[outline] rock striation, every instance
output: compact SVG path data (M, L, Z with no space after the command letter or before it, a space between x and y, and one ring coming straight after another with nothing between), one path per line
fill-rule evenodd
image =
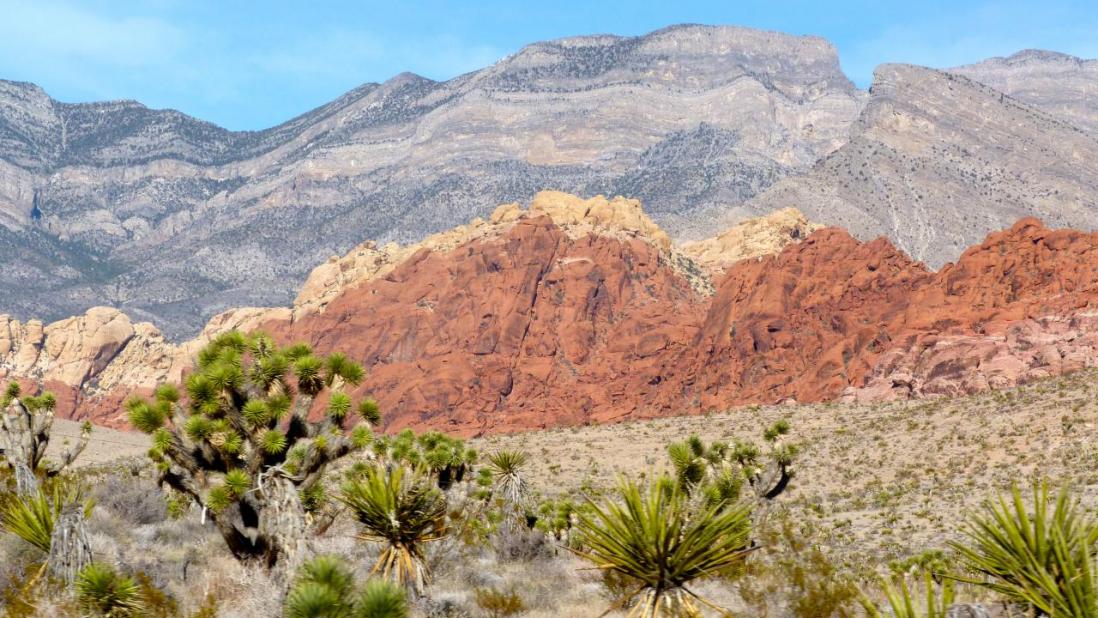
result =
M740 28L685 25L636 37L586 36L532 44L489 67L441 83L406 73L381 84L367 84L317 109L265 131L232 132L170 110L151 110L133 101L69 104L54 100L33 84L0 81L0 313L55 320L106 304L156 324L174 340L193 336L212 315L235 306L288 305L312 266L349 250L364 238L410 243L490 213L499 204L527 200L546 186L581 194L631 195L642 199L663 227L687 225L699 204L733 207L842 145L866 98L841 72L835 48L825 40Z
M1054 226L1089 230L1098 228L1098 167L1089 162L1098 161L1098 137L1057 115L958 74L907 65L882 65L876 69L869 99L846 144L817 163L809 172L782 179L738 209L759 215L792 205L803 211L810 220L846 229L859 239L867 241L883 235L909 255L936 268L956 259L967 247L978 243L990 232L1008 227L1020 218L1034 216Z
M992 58L973 64L952 68L949 72L969 77L1025 103L1039 108L1088 131L1098 132L1098 98L1094 94L1098 86L1098 60L1089 60L1056 52L1029 49L1021 51L1010 56Z

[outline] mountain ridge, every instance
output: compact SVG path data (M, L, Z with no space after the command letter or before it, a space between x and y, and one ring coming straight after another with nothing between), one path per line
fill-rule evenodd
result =
M9 256L0 266L25 272L18 285L3 284L10 300L0 310L55 319L104 303L154 319L173 338L192 335L209 316L230 306L287 303L313 263L350 248L364 237L409 242L490 213L498 203L529 200L539 189L556 188L582 194L639 195L657 219L672 227L699 203L738 203L839 145L864 96L841 73L833 46L820 40L728 27L687 26L636 37L600 37L533 44L487 68L439 83L405 73L378 85L365 85L283 124L258 132L236 134L165 112L142 109L107 115L96 125L94 107L75 105L65 148L48 97L25 105L24 123L11 130L13 113L0 113L0 216L19 244L44 244L35 260L17 265ZM77 269L60 278L50 270L48 256L67 252L87 256L107 277ZM42 134L26 144L5 148L3 144Z
M794 205L816 222L844 227L864 241L884 233L916 257L940 266L988 233L1024 216L1038 216L1054 225L1090 228L1094 170L1050 164L1040 148L1064 151L1087 137L1090 73L1056 73L1057 55L1026 52L1016 56L1031 68L1010 76L1011 93L966 86L967 98L954 100L960 83L907 70L900 104L910 120L943 122L920 135L865 112L883 109L883 97L858 90L842 72L835 47L824 39L733 27L682 25L635 37L583 36L531 44L490 66L440 83L408 72L358 87L317 108L262 131L232 132L170 110L153 110L131 103L75 104L55 102L39 88L13 90L12 82L0 82L0 244L0 311L55 320L106 304L155 323L177 342L195 334L212 315L235 306L288 305L313 264L346 252L365 238L408 243L490 213L499 203L527 201L545 187L580 194L630 195L642 199L654 220L677 239L701 239L738 222ZM976 129L994 125L1000 149L987 150L993 159L953 165L967 147L989 148ZM903 173L889 157L907 157L929 171ZM1064 78L1070 81L1052 98L1032 95ZM1025 152L1030 143L1041 143L1025 166L1013 153ZM936 152L907 151L936 139ZM1058 146L1041 136L1052 124ZM907 112L933 110L936 118Z

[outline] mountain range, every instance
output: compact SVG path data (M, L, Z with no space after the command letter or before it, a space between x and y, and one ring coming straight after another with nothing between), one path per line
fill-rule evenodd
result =
M740 28L685 25L638 37L586 36L533 44L485 69L440 83L406 73L381 84L367 84L317 109L263 132L232 132L171 110L152 110L132 101L72 104L57 102L35 85L0 81L0 312L54 321L105 304L154 323L172 340L192 337L213 314L235 307L287 305L313 266L366 240L410 242L488 214L500 203L527 201L542 188L640 198L655 222L676 239L704 239L739 221L795 206L815 222L843 227L864 241L883 234L914 258L937 268L989 233L1031 214L1057 226L1094 228L1098 184L1095 88L1096 62L1032 50L946 71L899 65L879 66L870 90L860 91L841 71L835 48L826 40Z

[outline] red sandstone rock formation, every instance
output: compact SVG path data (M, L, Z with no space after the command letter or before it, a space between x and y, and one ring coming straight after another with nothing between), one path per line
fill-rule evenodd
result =
M323 352L340 351L366 364L370 374L361 388L381 401L390 428L435 428L463 435L724 409L738 404L949 395L1014 384L1098 364L1098 234L1047 229L1031 218L993 235L935 274L882 239L862 244L839 229L823 229L776 255L739 261L728 268L708 296L696 270L659 235L650 233L637 204L575 201L551 195L540 208L522 211L510 206L497 217L415 248L366 249L321 268L314 288L323 291L323 302L301 303L293 310L251 310L213 322L207 336L233 324L260 325L284 341L306 340ZM111 352L126 362L110 363L94 377L81 369L85 384L62 395L63 413L117 423L122 399L131 391L153 385L148 366L164 367L163 379L175 379L197 342L170 349L135 325L131 341L141 342L156 363L145 364L133 342ZM39 372L32 377L52 379L79 365L58 359L96 359L95 350L55 344L14 323L8 328L9 374L19 377L16 359ZM588 221L591 212L631 215L609 226Z
M594 235L571 238L545 216L522 220L501 237L470 242L449 253L418 252L387 275L348 290L321 312L292 323L268 323L267 328L286 341L307 340L324 352L341 351L366 364L370 374L360 390L372 393L397 426L433 427L464 434L613 420L630 416L670 414L691 409L690 403L665 394L670 384L662 383L675 359L687 356L708 301L670 266L667 254L642 239L617 239Z

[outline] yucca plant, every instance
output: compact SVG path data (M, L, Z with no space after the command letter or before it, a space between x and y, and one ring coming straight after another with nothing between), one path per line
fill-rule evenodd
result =
M488 468L493 478L493 492L506 503L518 509L522 509L526 502L528 491L527 483L522 474L522 470L526 465L528 457L524 451L502 450L488 456Z
M47 569L54 577L66 583L72 583L81 569L91 562L91 549L84 523L92 507L92 501L84 501L81 487L54 479L29 495L14 494L7 496L0 506L0 525L6 531L20 538L45 554L47 558L37 573L26 585L29 589Z
M60 507L47 492L40 490L34 494L9 496L0 509L0 522L5 530L45 553L49 554L54 524L60 514Z
M923 571L923 597L920 602L917 592L910 588L905 577L897 576L895 584L886 579L881 580L881 589L890 613L883 613L876 603L863 593L859 599L869 618L947 618L949 608L954 604L954 589L953 582L947 578L939 587L930 571Z
M669 477L658 477L645 488L633 481L621 480L617 498L599 504L590 501L589 508L579 512L577 527L580 549L571 550L593 563L595 568L624 578L637 586L604 613L630 606L629 617L664 617L701 616L700 607L705 606L728 613L687 588L695 580L720 574L739 564L751 550L749 539L751 509L745 505L725 505L694 511L685 493Z
M402 466L384 466L375 464L366 468L360 478L351 480L344 484L339 499L348 506L366 530L360 538L382 543L384 547L370 574L379 575L421 594L431 578L423 554L425 544L442 538L447 534L446 523L447 504L444 496L423 474L408 471Z
M341 559L333 556L319 556L303 565L285 603L285 618L405 618L407 614L407 605L404 592L389 582L374 580L370 581L358 592L351 571Z
M303 565L298 575L297 580L287 596L285 615L289 618L348 618L352 615L354 584L353 577L346 565L339 559L331 556L318 556Z
M139 587L133 579L119 575L111 567L98 563L91 563L80 571L74 583L77 603L85 615L107 618L117 618L143 615L143 605L141 601Z
M378 579L371 579L365 585L357 600L355 618L405 618L408 614L408 606L405 592L390 582Z
M971 515L963 531L966 540L950 543L965 567L979 576L958 578L988 588L1013 601L1029 605L1037 614L1059 618L1089 618L1098 615L1098 585L1095 568L1095 554L1098 550L1098 523L1093 515L1080 508L1067 487L1062 487L1054 501L1050 500L1048 483L1040 482L1033 485L1031 505L1027 505L1019 487L1013 486L1009 500L1001 495L986 502L982 512Z

